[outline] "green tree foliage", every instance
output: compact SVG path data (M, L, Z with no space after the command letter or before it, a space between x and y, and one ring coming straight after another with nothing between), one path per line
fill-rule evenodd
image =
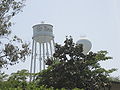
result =
M110 81L116 82L120 82L120 77L110 77L110 79L109 77Z
M8 75L3 72L4 73L0 73L0 82L2 82L6 80L7 80Z
M24 70L18 71L16 72L18 73L12 73L8 78L8 75L7 75L3 73L0 74L1 76L2 77L3 77L3 80L2 78L0 87L2 90L5 88L22 88L22 89L26 88L27 84L27 79L29 74L28 71L23 69ZM6 78L7 76L7 79L4 79Z
M8 82L11 83L12 83L10 87L14 88L14 87L18 88L16 87L20 87L24 89L25 87L26 89L27 83L27 79L29 75L28 71L23 69L24 70L18 71L16 72L18 73L12 73L10 77L8 78Z
M24 42L19 38L15 35L12 35L11 31L12 32L11 28L10 28L12 24L11 19L21 11L22 11L22 9L24 5L24 0L0 0L0 68L6 67L7 65L11 65L15 64L19 62L19 60L23 60L24 61L26 57L26 54L27 56L30 52L29 48L28 47L29 45L28 44Z
M47 65L49 65L48 69L43 71L42 73L40 72L36 79L36 84L37 82L38 87L42 85L46 86L47 87L52 87L60 89L62 88L66 88L67 90L75 88L83 89L88 90L100 90L100 88L105 87L109 87L110 85L109 78L108 80L109 74L110 73L111 73L117 69L113 69L107 70L105 69L100 66L99 61L103 61L108 60L113 58L106 56L107 55L107 51L100 51L96 53L90 52L86 55L83 54L82 51L83 53L82 45L77 45L73 43L73 39L70 37L71 38L66 38L66 39L63 46L56 44L55 48L55 52L53 56L54 60L52 59L48 59Z
M48 88L44 86L42 86L36 87L36 84L33 82L28 82L28 78L30 74L29 74L28 70L22 69L24 70L18 71L15 73L13 73L9 76L4 73L1 73L0 76L0 90L55 90L55 89L51 87L49 88ZM82 89L75 88L72 90L80 90ZM63 88L62 88L61 90L67 90ZM58 90L57 88L56 90Z

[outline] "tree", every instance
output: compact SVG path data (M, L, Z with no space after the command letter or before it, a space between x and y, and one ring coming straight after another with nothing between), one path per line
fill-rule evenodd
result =
M3 72L4 73L0 73L0 82L2 82L6 80L7 80L8 75Z
M27 87L27 80L29 75L28 70L22 69L24 70L18 71L16 72L18 73L12 73L10 77L9 77L7 82L11 83L13 84L9 84L12 86L8 86L14 88L20 87L24 89Z
M118 77L110 77L109 79L113 82L120 82L120 78Z
M28 70L22 69L24 70L18 71L15 73L13 73L9 76L3 73L0 74L0 89L5 90L3 89L8 90L10 88L22 88L19 90L23 89L21 90L26 90L28 84L27 80L29 75ZM7 78L6 79L6 77L7 77Z
M0 76L0 90L57 90L59 89L55 89L51 87L52 88L48 88L44 86L36 87L36 84L33 82L28 82L27 80L30 74L29 72L28 74L28 70L22 69L24 70L18 71L15 73L13 73L9 76L4 73L1 73ZM82 89L74 88L73 90L84 90ZM63 88L61 89L59 90L68 90Z
M21 12L24 5L24 1L26 0L0 0L0 40L1 38L0 43L0 68L6 67L8 65L13 65L17 63L21 60L24 61L26 57L26 55L29 55L30 51L29 46L30 45L26 43L22 41L23 40L17 37L17 36L12 34L11 32L12 32L11 28L10 28L12 25L11 19L20 12Z
M49 65L48 69L47 69L42 72L40 72L36 79L36 84L37 82L38 87L42 85L46 86L47 87L54 87L55 89L58 88L58 89L65 88L69 90L70 89L76 88L88 90L100 90L100 88L106 87L110 87L109 77L109 73L111 73L117 69L113 69L107 70L105 69L100 66L99 61L103 61L108 60L113 58L111 57L105 56L107 55L107 51L100 51L96 53L90 52L86 55L83 54L82 51L83 53L82 45L75 45L77 44L73 43L73 40L70 36L70 38L66 38L66 39L63 46L56 44L55 48L55 52L53 55L54 60L50 59L47 61L51 62L50 61L53 63L49 64Z

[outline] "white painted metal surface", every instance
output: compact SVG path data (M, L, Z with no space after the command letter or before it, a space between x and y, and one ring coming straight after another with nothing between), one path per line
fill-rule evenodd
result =
M38 25L34 25L33 28L33 39L38 42L41 43L49 42L49 41L53 40L54 36L53 35L53 26L49 24L36 24Z
M86 38L82 38L75 43L77 44L82 44L83 46L83 54L85 54L86 55L90 50L92 46L91 42L87 39Z

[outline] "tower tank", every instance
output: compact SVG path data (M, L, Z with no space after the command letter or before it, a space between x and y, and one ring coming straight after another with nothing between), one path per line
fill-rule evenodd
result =
M75 43L78 44L82 44L83 46L83 54L86 55L90 50L92 46L92 45L91 41L86 38L81 38Z
M53 40L54 36L53 35L53 26L49 24L36 24L38 25L34 25L33 28L33 38L36 42L43 43L48 42L52 40Z

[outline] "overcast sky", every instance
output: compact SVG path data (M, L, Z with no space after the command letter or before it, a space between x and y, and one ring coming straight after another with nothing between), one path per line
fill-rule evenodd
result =
M108 54L113 57L113 60L107 61L102 63L101 65L106 68L117 68L118 70L111 75L114 76L120 76L120 59L119 55L120 45L120 0L27 0L26 5L23 9L23 12L16 16L12 21L16 23L15 24L12 28L14 33L20 37L24 39L23 40L31 42L32 40L32 32L33 34L32 26L36 24L41 23L41 21L45 21L45 23L48 23L53 25L54 26L54 30L55 42L62 44L65 39L66 34L67 35L71 35L73 38L75 42L81 38L79 37L85 35L92 43L92 48L91 50L95 52L102 50L106 50L110 53ZM29 70L30 64L30 60L29 57L25 63L16 64L18 65L10 67L9 68L8 70L2 69L8 73L15 72L17 72L16 71L24 68Z

